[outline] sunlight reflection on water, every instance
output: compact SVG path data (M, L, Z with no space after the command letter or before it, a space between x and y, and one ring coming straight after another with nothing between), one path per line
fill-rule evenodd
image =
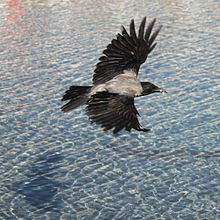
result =
M219 2L214 0L202 1L127 1L87 1L85 6L85 1L37 1L3 0L0 4L0 73L1 97L0 101L1 133L0 162L1 166L0 177L0 219L37 219L42 218L61 219L219 219L219 187L220 183L219 160L220 153L219 146L219 69L218 40ZM120 29L121 24L127 27L131 18L135 18L138 24L145 14L150 19L157 17L157 25L163 24L163 28L158 38L158 45L140 71L140 80L150 81L164 88L168 92L166 96L153 95L136 99L136 105L141 115L140 122L144 127L152 128L150 133L127 132L123 131L115 136L110 132L104 133L100 127L90 123L84 113L83 107L66 114L60 113L61 98L65 90L73 84L90 85L95 65L104 48Z

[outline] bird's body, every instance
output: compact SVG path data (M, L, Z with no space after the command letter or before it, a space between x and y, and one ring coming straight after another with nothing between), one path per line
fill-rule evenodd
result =
M134 105L134 98L137 97L157 92L163 92L163 90L149 82L141 82L137 81L138 72L141 64L145 62L149 53L153 50L157 43L153 43L161 28L161 25L151 36L152 29L156 20L155 18L148 26L145 33L145 27L146 17L142 20L137 37L134 25L134 20L131 21L130 28L130 36L124 27L122 25L122 34L117 34L117 39L113 39L111 42L103 52L104 56L100 57L100 62L97 63L94 76L93 77L93 86L71 86L62 99L62 101L71 100L60 109L65 112L74 109L83 104L87 104L86 112L91 121L101 125L106 130L113 129L114 134L124 128L129 131L133 128L139 131L147 131L150 129L142 129L137 118L138 112Z
M89 93L89 97L90 97L98 92L102 92L106 91L112 93L116 93L122 95L128 95L132 97L140 96L143 90L142 86L141 86L140 82L136 81L135 73L131 70L125 70L123 74L118 75L109 81L106 82L93 87L91 91L91 93Z

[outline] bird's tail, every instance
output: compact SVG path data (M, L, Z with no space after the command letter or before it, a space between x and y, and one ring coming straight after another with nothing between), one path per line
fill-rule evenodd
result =
M91 88L91 86L71 86L65 93L65 94L62 99L62 101L70 100L69 102L61 107L61 109L63 112L67 112L80 106L81 105L85 104L88 100L87 94L88 94Z

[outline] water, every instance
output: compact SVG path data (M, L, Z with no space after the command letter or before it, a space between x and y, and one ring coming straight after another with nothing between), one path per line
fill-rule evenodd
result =
M220 171L219 167L220 147L219 122L220 72L219 39L220 3L214 0L182 1L113 1L42 1L2 0L0 4L0 90L0 125L1 136L0 159L0 219L168 219L220 219ZM150 81L167 90L167 96L153 95L137 99L136 104L141 116L139 121L143 127L151 128L151 132L145 133L123 131L116 135L109 132L104 133L100 127L89 123L82 107L64 115L60 110L62 104L60 100L66 89L73 84L90 85L93 71L103 49L120 30L121 23L127 27L132 17L138 24L146 14L150 20L157 16L157 25L163 24L163 28L157 39L158 45L140 72L140 80Z

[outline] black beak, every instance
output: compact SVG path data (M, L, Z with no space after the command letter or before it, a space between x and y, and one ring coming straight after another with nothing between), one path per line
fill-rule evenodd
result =
M167 93L164 89L160 88L157 88L153 91L155 92L165 94Z

